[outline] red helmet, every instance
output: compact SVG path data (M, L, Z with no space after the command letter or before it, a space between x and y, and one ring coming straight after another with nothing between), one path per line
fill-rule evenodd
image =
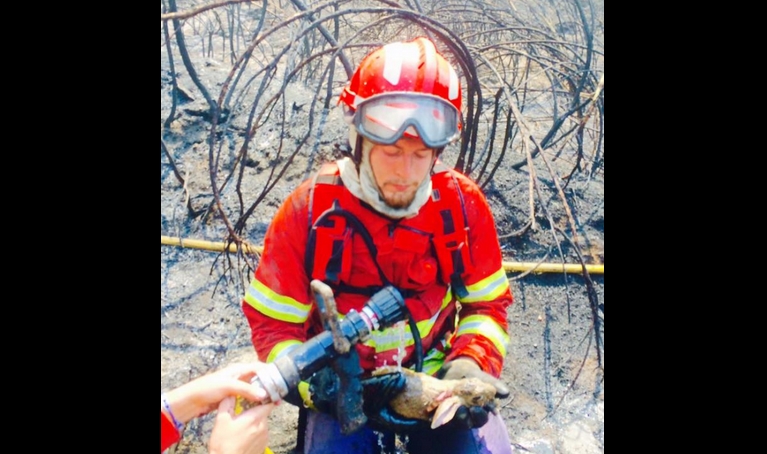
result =
M425 37L420 37L411 41L390 43L375 50L364 58L355 72L348 86L344 88L339 100L353 111L357 110L359 104L373 97L390 93L406 94L410 96L417 94L423 94L432 99L439 98L454 107L457 119L451 129L461 129L461 113L462 98L460 82L456 72L447 60L437 52L434 43ZM403 123L403 128L399 132L399 136L407 125ZM395 128L399 126L398 118ZM421 137L425 136L422 130Z

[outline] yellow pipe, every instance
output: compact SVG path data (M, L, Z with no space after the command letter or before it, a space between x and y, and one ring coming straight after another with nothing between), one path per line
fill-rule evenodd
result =
M559 273L566 272L570 274L582 274L582 266L578 264L545 263L527 262L513 262L503 261L503 267L506 272L522 272L529 271L534 269L533 273ZM225 248L225 243L221 242L214 242L202 240L184 239L177 237L161 236L161 244L175 246L219 252L223 252ZM604 274L604 264L586 264L586 269L589 274ZM244 243L243 248L247 253L263 253L263 246L254 246ZM228 247L228 252L237 252L237 246L231 243Z
M184 239L177 237L161 236L161 244L164 245L180 246L186 248L199 249L218 252L223 252L226 244L222 242L214 242L202 240ZM263 247L259 246L252 246L248 244L243 244L243 249L249 253L263 253ZM237 248L236 244L230 244L228 248L228 252L237 252Z

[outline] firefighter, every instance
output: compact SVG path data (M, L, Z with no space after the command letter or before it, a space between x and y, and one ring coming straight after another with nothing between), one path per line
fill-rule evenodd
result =
M462 92L457 72L426 37L420 37L410 41L390 43L371 52L362 61L338 99L349 127L349 155L322 168L293 191L281 205L266 232L263 254L241 305L251 328L251 339L260 359L269 363L324 330L310 287L311 279L319 279L333 288L339 314L360 310L368 298L385 285L393 285L402 293L413 323L375 332L356 348L362 368L368 373L380 366L400 364L445 379L477 377L496 387L498 397L507 397L510 390L500 380L508 343L507 309L514 301L502 263L502 254L492 214L484 194L472 180L442 163L438 157L445 147L459 138L462 125ZM333 415L320 411L308 411L304 441L298 441L307 454L380 452L381 439L391 440L393 434L407 434L407 453L511 453L510 441L504 423L492 407L463 407L449 424L437 429L392 415L369 415L369 425L349 435L342 434Z

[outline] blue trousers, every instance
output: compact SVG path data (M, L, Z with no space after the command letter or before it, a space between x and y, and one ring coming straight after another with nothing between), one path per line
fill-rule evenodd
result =
M458 430L442 427L436 429L408 434L406 449L407 454L512 454L511 444L505 424L499 416L490 413L488 422L481 427L470 430ZM304 445L304 454L380 454L384 446L393 446L394 433L378 433L365 427L349 435L342 435L338 422L331 416L309 410Z

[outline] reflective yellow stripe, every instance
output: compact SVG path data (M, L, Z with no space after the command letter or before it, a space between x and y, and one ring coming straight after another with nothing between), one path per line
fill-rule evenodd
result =
M504 269L502 268L486 278L466 287L469 293L467 297L458 299L463 303L472 303L477 302L492 301L506 291L509 287L509 283Z
M443 352L434 348L428 352L424 358L422 372L423 372L429 375L433 375L437 373L444 363L444 359L447 355ZM446 346L447 344L446 340L441 340L442 345Z
M266 362L272 362L297 346L302 344L302 342L294 339L283 341L275 345L270 352L267 358Z
M409 325L405 323L404 332L403 334L397 326L389 328L382 331L373 331L370 335L369 339L363 343L368 347L375 348L376 352L381 352L396 349L401 346L406 347L414 344L414 339ZM433 316L429 319L418 322L416 324L421 337L427 337L432 329L442 310L444 310L452 300L452 295L449 289L443 298L442 304L440 310ZM404 337L404 346L402 341Z
M264 314L278 320L296 323L302 323L306 321L311 308L311 304L304 304L297 301L292 298L280 295L270 289L254 278L251 282L244 299L255 309Z
M509 337L505 330L499 326L491 317L480 315L472 315L464 318L459 322L459 327L456 336L467 334L476 334L484 337L491 341L499 351L501 355L505 357L507 350L507 346L509 342Z
M444 363L444 359L437 359L428 362L424 361L423 365L422 372L428 375L434 376L440 369Z

